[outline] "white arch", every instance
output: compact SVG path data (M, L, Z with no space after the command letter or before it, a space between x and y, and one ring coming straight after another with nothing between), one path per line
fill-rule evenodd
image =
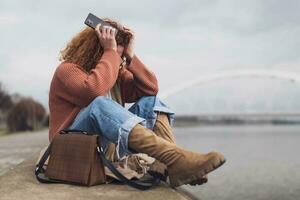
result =
M228 70L221 72L217 72L213 74L209 74L203 75L195 79L175 87L166 92L159 96L163 99L175 94L183 90L191 87L198 84L212 81L220 79L224 79L237 77L250 76L269 77L273 78L282 79L298 82L300 82L300 74L295 73L291 72L287 72L282 70L258 69L240 69L236 70Z

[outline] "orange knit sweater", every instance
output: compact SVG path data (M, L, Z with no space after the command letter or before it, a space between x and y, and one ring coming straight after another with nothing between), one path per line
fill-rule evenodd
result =
M50 87L49 100L49 108L50 112L49 119L49 141L61 130L71 125L76 116L82 108L87 106L98 96L106 96L117 80L120 81L120 87L123 107L125 103L130 103L134 102L143 96L152 95L156 95L158 92L158 86L155 74L146 67L139 59L136 54L132 59L130 64L121 70L118 69L122 60L116 51L110 49L105 51L94 69L93 68L89 74L78 65L64 61L57 67L52 79Z

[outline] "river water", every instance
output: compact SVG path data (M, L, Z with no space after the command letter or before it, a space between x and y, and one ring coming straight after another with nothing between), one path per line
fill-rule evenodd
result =
M245 126L213 126L175 127L174 132L178 144L191 150L203 152L207 152L213 150L217 150L221 152L225 155L227 162L217 170L210 173L208 183L201 186L191 186L183 187L202 200L219 200L224 199L229 200L238 199L242 200L259 199L286 200L291 199L296 200L300 200L300 125L284 126L262 125L258 126L250 125Z

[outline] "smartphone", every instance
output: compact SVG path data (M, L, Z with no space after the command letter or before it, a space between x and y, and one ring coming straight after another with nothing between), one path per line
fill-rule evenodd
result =
M109 26L113 28L110 24L99 18L91 13L89 13L84 23L88 26L94 29L95 29L98 24L101 23L101 27L104 26ZM127 45L130 39L130 35L127 34L122 31L117 31L119 30L115 29L115 36L117 43L125 46L126 45Z
M84 23L88 26L94 29L95 29L98 24L101 23L101 27L104 26L109 26L113 28L110 24L99 18L91 13L89 13ZM116 35L118 31L117 28L115 33Z

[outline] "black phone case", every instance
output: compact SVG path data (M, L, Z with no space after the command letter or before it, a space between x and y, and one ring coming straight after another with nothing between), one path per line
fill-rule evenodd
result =
M95 29L98 24L101 23L101 27L104 26L108 26L113 27L110 24L99 18L91 13L89 13L84 23L88 26L94 29ZM118 44L127 45L130 39L130 36L124 32L117 29L115 29L115 36L117 43Z
M112 26L103 20L99 18L91 13L89 13L84 23L88 26L94 29L95 29L98 24L101 23L101 28L104 24L104 26L108 26L112 27ZM116 35L117 33L117 29L115 33Z

